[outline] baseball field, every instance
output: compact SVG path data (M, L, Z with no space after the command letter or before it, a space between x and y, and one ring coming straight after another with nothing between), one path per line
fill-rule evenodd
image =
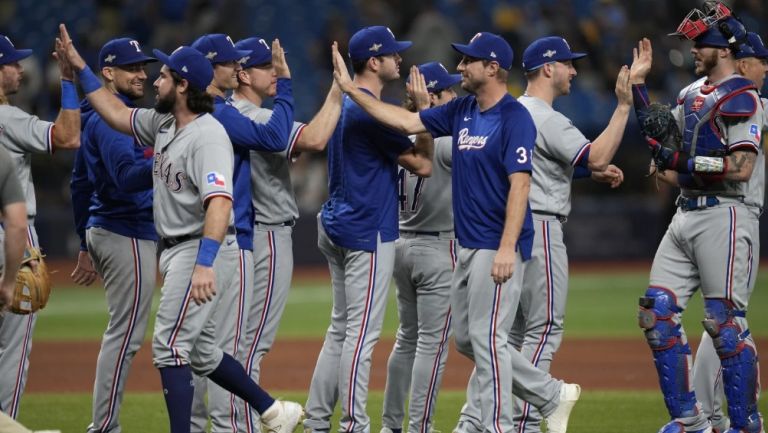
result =
M607 264L599 266L577 266L572 270L564 342L553 364L554 376L583 385L582 396L572 415L569 433L625 433L655 432L667 419L650 353L636 322L637 300L646 287L649 264L641 263L630 266ZM66 433L84 431L90 419L91 390L99 341L107 320L104 296L100 285L91 288L75 287L68 282L69 263L55 263L58 283L49 305L39 316L32 353L29 379L18 418L30 428L57 428ZM327 272L323 269L298 273L295 277L276 345L263 364L262 372L263 384L273 395L303 403L321 341L329 321L331 301ZM120 418L123 432L168 432L168 421L157 372L152 365L149 341L152 328L150 324L146 342L133 363ZM435 414L435 429L446 433L452 430L464 399L463 391L471 366L464 357L452 350ZM371 432L378 433L387 359L397 324L393 285L381 340L375 349L368 411L371 418ZM759 273L748 316L759 349L768 350L768 267L764 263ZM702 301L697 294L689 305L683 321L695 350L701 333ZM763 397L760 406L763 414L768 413L768 404ZM763 384L768 378L764 368L762 376Z

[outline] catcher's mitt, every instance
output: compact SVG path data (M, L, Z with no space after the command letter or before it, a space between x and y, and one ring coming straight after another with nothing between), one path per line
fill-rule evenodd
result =
M49 299L51 287L50 276L46 264L40 251L35 248L26 248L24 258L16 279L16 285L10 307L10 311L17 314L28 314L33 313L45 307ZM38 261L34 271L30 262Z
M643 110L643 115L640 124L641 129L647 138L655 140L658 144L671 149L679 149L682 142L682 136L669 106L658 103L652 103Z

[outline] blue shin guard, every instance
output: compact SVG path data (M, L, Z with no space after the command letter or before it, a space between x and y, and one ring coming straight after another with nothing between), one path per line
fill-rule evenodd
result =
M659 378L659 382L666 406L672 418L685 418L695 416L698 412L695 394L690 388L689 379L689 359L691 355L690 346L682 341L681 325L677 323L675 315L683 311L677 306L675 295L667 289L656 287L649 287L644 297L640 298L639 303L640 307L638 316L639 326L643 329L649 346L652 350L655 365Z
M757 395L759 384L757 357L753 347L747 344L745 340L749 335L749 329L742 330L735 317L745 317L745 312L736 309L732 302L726 299L705 299L706 318L702 322L706 331L712 338L715 349L721 361L724 390L728 405L728 412L731 422L729 432L760 433L762 429L762 420L757 408Z

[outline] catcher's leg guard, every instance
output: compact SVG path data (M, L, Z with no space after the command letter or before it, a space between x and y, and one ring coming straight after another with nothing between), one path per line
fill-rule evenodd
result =
M712 338L715 349L721 361L724 389L728 406L728 413L731 420L731 427L728 431L751 433L758 433L762 431L762 420L757 408L757 395L759 388L759 371L755 349L745 341L749 335L749 329L742 330L735 317L745 318L745 311L737 310L732 302L726 299L705 299L706 318L702 323L706 331Z
M638 317L640 326L643 330L649 346L653 352L654 363L658 373L660 386L668 411L673 418L685 418L695 416L698 411L694 392L690 390L689 381L689 359L691 355L690 346L682 341L681 327L675 315L683 311L677 305L675 295L670 290L658 287L648 287L645 296L640 298L639 303L640 307Z

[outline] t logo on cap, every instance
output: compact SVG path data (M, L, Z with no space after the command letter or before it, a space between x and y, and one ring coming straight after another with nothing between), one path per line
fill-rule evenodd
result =
M99 67L131 65L131 64L157 62L157 58L146 56L142 51L139 42L130 38L119 38L108 41L101 49L99 55Z
M451 44L454 49L465 56L491 61L497 62L501 68L507 70L511 68L513 59L513 51L510 45L502 38L495 34L487 32L481 32L474 35L468 45L453 43Z

